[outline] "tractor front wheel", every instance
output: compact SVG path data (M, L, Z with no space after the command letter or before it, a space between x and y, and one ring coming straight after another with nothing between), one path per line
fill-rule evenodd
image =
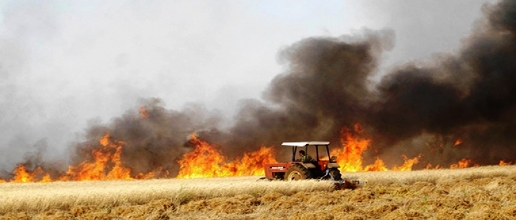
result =
M309 170L303 166L299 164L295 164L290 167L287 170L285 174L285 180L289 181L298 180L309 179L311 178L311 174Z

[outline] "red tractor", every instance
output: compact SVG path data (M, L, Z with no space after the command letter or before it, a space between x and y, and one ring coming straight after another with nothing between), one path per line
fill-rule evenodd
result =
M286 142L282 143L282 146L288 146L292 147L292 161L290 162L270 164L265 164L264 166L266 178L270 180L277 179L282 179L290 181L292 180L313 179L330 179L336 181L341 181L342 179L341 174L339 170L339 166L336 162L336 157L332 157L328 148L329 142L315 141L311 141L309 142ZM296 157L296 153L300 149L307 153L315 151L315 159L307 160L301 161L301 159ZM319 155L319 149L325 150L325 155ZM315 147L315 150L309 151L309 150ZM321 159L321 156L326 159Z

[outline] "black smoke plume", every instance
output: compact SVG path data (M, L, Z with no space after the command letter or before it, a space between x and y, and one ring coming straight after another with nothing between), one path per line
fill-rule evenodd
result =
M367 123L374 128L379 137L387 141L386 147L393 145L405 139L414 137L426 133L442 136L454 136L463 140L465 155L455 155L455 159L462 157L469 157L480 164L496 164L502 159L515 161L516 140L515 136L516 132L514 111L516 104L516 47L515 35L516 3L512 1L501 1L498 5L485 7L486 20L477 27L474 33L465 40L459 55L442 57L435 65L420 67L410 64L385 76L377 87L379 94L378 100L372 106L373 111Z
M286 64L287 70L274 79L264 94L265 103L255 100L244 101L235 124L229 131L222 144L236 153L240 149L260 144L276 145L286 140L329 140L337 142L340 129L359 122L366 128L378 155L393 151L413 156L421 154L429 161L439 158L438 162L448 165L466 157L480 164L497 164L500 160L515 161L516 139L516 104L516 3L512 1L502 1L496 5L484 7L485 17L470 36L465 39L459 55L442 55L429 63L409 63L393 70L383 76L378 84L374 85L370 81L377 71L378 61L382 51L389 48L393 34L388 32L368 32L360 37L325 38L321 37L304 39L281 52L280 57ZM463 140L461 146L453 146L457 139ZM452 147L460 147L461 151L446 149Z

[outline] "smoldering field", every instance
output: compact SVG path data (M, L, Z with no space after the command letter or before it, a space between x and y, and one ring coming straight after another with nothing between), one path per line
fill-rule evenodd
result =
M354 190L335 190L331 182L311 180L290 182L257 180L257 177L239 177L196 179L164 179L121 181L98 181L35 183L6 183L0 185L0 219L72 219L79 218L174 219L356 219L512 219L516 217L516 166L489 166L459 169L345 173L346 177L368 182Z

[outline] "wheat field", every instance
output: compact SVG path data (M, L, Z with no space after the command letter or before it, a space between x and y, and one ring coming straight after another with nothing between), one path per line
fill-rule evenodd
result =
M164 179L142 180L35 183L0 183L0 219L516 219L516 166L486 166L474 168L413 171L403 171L344 173L343 177L368 182L356 189L336 190L331 182L311 180L290 182L259 180L258 177L242 177L199 179Z

